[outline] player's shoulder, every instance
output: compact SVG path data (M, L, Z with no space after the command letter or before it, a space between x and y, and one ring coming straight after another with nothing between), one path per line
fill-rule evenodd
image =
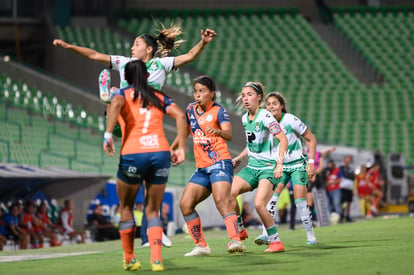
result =
M259 117L263 119L263 118L270 119L274 119L273 115L267 110L262 108L260 108L259 110L260 114L259 112Z

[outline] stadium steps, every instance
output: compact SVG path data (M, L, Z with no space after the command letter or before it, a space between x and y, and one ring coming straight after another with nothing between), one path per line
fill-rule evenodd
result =
M371 66L371 65L361 53L356 50L356 49L349 40L349 38L340 31L332 24L327 24L313 23L312 25L318 33L331 48L346 66L357 78L362 84L369 85L375 83L382 84L383 78L377 70Z

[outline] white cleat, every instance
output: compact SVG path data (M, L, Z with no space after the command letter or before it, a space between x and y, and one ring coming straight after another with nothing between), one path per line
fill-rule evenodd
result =
M162 245L169 248L170 247L172 246L172 243L170 239L163 233L162 236Z
M200 246L199 247L198 245L194 247L192 251L185 254L184 256L207 256L211 254L211 251L208 245L206 247Z
M227 249L229 253L241 252L245 252L246 250L246 248L244 244L240 241L235 240L231 240L227 246Z
M106 69L105 69L101 71L98 78L99 88L100 98L103 102L108 103L112 102L111 101L110 96L110 80L111 82L110 75L110 71Z

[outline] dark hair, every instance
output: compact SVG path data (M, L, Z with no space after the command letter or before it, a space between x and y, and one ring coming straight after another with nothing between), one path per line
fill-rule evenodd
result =
M144 39L148 46L153 47L152 56L158 55L162 57L166 56L174 49L179 47L185 40L181 40L175 41L175 37L182 34L181 25L181 21L176 24L173 22L171 22L170 27L166 28L163 24L160 24L159 31L158 35L155 37L149 34L145 34L138 36Z
M150 87L147 81L147 71L146 66L144 62L140 60L133 60L128 62L125 68L125 79L127 80L128 84L134 86L134 97L133 101L140 97L142 101L142 107L145 108L150 105L155 107L161 110L163 110L162 104L159 98L155 95L153 87Z
M271 92L266 95L266 101L271 97L276 97L280 103L283 107L282 109L282 113L288 113L286 105L286 101L283 95L279 92Z
M198 83L207 87L210 91L215 92L216 90L216 86L214 81L211 77L204 75L198 77L193 80L193 86L197 83ZM214 102L216 98L216 94L215 93L212 99Z
M24 209L26 211L28 211L28 209L31 205L32 206L36 207L36 203L34 201L30 200L28 201L26 201Z

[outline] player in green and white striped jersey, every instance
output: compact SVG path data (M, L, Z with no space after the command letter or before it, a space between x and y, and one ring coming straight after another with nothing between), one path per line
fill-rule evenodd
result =
M317 241L314 235L312 224L311 214L308 208L306 197L308 179L312 178L314 174L314 158L316 150L316 138L304 123L296 116L287 112L286 101L282 94L276 92L272 92L266 95L266 108L275 118L281 126L288 140L288 148L283 165L283 176L267 206L268 210L274 217L277 200L281 192L287 183L292 179L295 203L301 217L301 219L307 234L307 244L316 244ZM259 245L268 243L267 231L263 228L263 234L255 239L255 243ZM309 153L309 159L305 158L301 137L308 141Z
M247 239L247 233L244 229L240 215L240 209L237 207L236 198L240 194L257 189L254 201L256 210L266 228L267 233L269 237L269 247L264 252L277 252L284 251L284 247L279 238L276 226L273 218L266 208L267 203L270 199L274 190L279 182L278 180L282 175L282 167L287 148L287 140L285 135L276 120L270 112L259 107L264 98L264 89L262 84L257 82L248 82L244 86L239 97L247 111L242 117L243 125L245 129L247 144L246 148L240 155L233 159L235 168L245 156L248 156L248 165L239 172L235 177L232 184L231 195L231 199L238 215L240 238ZM279 145L275 143L274 136L279 141Z

